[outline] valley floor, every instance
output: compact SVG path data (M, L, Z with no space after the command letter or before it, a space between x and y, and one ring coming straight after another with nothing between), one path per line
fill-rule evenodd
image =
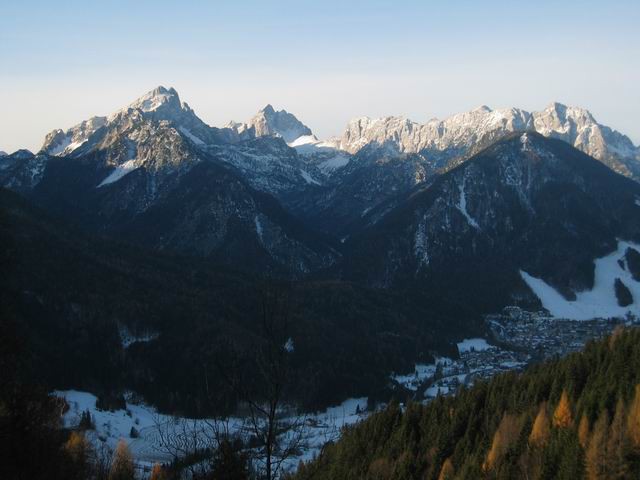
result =
M439 395L451 395L462 385L467 386L509 370L522 370L530 363L551 357L564 355L582 348L587 341L607 335L619 324L638 324L638 318L581 321L553 318L541 312L527 312L515 307L508 307L500 314L486 316L486 321L491 339L474 338L461 341L458 345L459 359L437 358L434 364L417 364L413 373L391 376L391 380L412 394L415 401L426 403ZM69 409L64 416L65 427L74 428L79 424L82 413L89 410L96 428L88 433L89 437L98 449L102 447L113 449L121 438L126 440L140 470L148 471L155 462L169 462L181 449L185 450L206 447L219 429L247 440L250 436L246 421L237 417L225 419L192 419L162 414L129 396L125 410L108 411L96 409L96 396L87 392L68 390L54 393L66 399ZM305 445L296 456L288 460L287 469L294 470L300 460L307 461L313 458L327 442L338 440L342 427L359 422L367 416L367 397L345 400L342 404L304 417L305 431Z
M91 393L73 390L53 392L65 399L69 407L63 418L65 428L74 428L78 426L83 412L89 411L96 428L86 433L98 451L103 447L114 450L120 439L125 439L136 462L138 469L144 472L149 472L154 463L170 462L176 454L184 453L179 450L193 450L211 445L217 430L223 430L232 435L238 435L247 439L249 436L247 420L234 417L222 420L218 419L192 419L158 413L153 407L133 401L131 397L127 400L126 409L113 411L101 410L96 407L97 397ZM325 443L337 440L343 426L354 424L366 416L367 397L345 400L341 405L328 408L322 412L305 415L304 446L298 454L287 461L287 469L291 470L297 466L300 460L309 461L317 454ZM132 429L135 433L136 438L131 437Z

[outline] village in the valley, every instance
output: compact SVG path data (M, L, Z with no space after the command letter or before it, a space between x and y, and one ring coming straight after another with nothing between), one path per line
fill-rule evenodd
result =
M579 351L590 340L600 338L610 333L619 325L640 325L640 320L632 314L623 319L612 319L574 320L554 318L545 312L530 312L512 306L503 308L502 313L484 316L488 332L487 338L466 339L458 343L459 359L437 358L435 364L425 365L416 365L414 372L406 375L393 375L392 380L413 393L416 401L428 401L440 395L448 395L456 392L461 385L468 386L479 380L487 379L497 374L510 370L521 370L529 364Z

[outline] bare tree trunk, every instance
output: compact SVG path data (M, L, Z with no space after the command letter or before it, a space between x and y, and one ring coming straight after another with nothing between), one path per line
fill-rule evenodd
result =
M224 377L238 395L249 407L249 414L247 431L256 438L263 452L258 460L262 466L263 476L266 480L275 480L279 477L286 462L303 446L305 439L306 418L295 416L289 419L281 419L286 402L286 395L290 380L290 359L293 349L290 327L291 294L288 288L268 286L261 293L261 338L253 353L252 362L259 377L255 382L261 387L257 390L247 386L240 372L230 373L224 364L219 366Z

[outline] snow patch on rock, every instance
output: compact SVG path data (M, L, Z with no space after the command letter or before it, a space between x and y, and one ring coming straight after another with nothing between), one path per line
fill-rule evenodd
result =
M118 181L128 174L137 169L138 167L135 159L133 159L125 162L114 169L96 188L99 188L104 186Z
M467 208L467 204L465 192L465 187L466 179L463 178L463 180L459 187L460 196L458 204L456 205L457 209L461 212L466 219L470 226L476 229L480 229L479 225L473 217L468 213Z
M140 334L136 334L132 333L129 329L124 326L119 326L118 329L121 340L121 344L123 348L127 348L133 344L138 342L142 343L146 343L155 340L160 337L157 332L147 331Z
M256 232L261 243L263 243L263 227L261 223L258 215L256 215L254 219Z
M306 170L300 168L300 172L303 178L308 184L321 185L321 183L313 178Z
M193 134L186 128L181 126L180 128L179 126L179 131L185 135L190 140L195 144L199 146L205 145L205 142L198 137Z
M344 167L349 163L350 157L346 155L342 154L336 154L336 155L318 164L318 167L323 173L328 174L334 171Z
M294 343L292 338L290 337L289 337L283 348L286 352L290 353L294 352Z

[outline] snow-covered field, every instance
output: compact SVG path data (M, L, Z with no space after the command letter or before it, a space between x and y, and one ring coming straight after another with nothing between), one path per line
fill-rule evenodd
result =
M487 343L486 339L478 338L473 338L471 339L463 339L463 341L458 343L457 345L459 353L463 354L462 353L474 350L475 351L481 351L486 350L493 347Z
M213 435L213 425L223 426L211 419L191 419L160 414L153 408L147 405L127 402L126 410L106 411L96 409L96 396L87 392L68 390L53 393L65 398L70 408L64 416L63 420L65 427L73 428L79 424L82 413L88 410L92 415L95 425L95 431L88 432L88 436L96 446L104 445L114 450L120 439L125 439L137 463L141 466L150 466L156 462L166 462L171 460L171 455L163 445L162 437L188 438L202 446L207 444L207 436ZM367 397L346 400L339 406L329 408L322 412L304 416L307 426L305 430L306 444L301 454L288 462L289 468L297 466L299 460L310 460L326 442L337 438L343 426L358 422L366 416ZM245 422L240 418L225 419L224 426L231 434L243 434ZM136 438L131 438L130 434L133 427L140 435Z
M435 363L431 364L416 364L413 373L401 375L392 375L391 378L409 390L416 391L423 382L434 375L439 365L444 367L453 363L453 360L446 357L440 357L435 359Z
M617 249L610 254L595 260L595 270L594 285L592 289L576 293L576 301L571 301L566 299L557 291L541 279L533 277L526 272L520 271L521 276L527 284L540 300L543 306L553 317L577 320L587 320L597 318L623 318L629 313L640 317L640 282L635 281L626 266L625 255L627 248L633 248L640 251L640 246L626 241L619 241ZM615 278L620 279L633 295L633 303L625 307L619 306L614 287Z

